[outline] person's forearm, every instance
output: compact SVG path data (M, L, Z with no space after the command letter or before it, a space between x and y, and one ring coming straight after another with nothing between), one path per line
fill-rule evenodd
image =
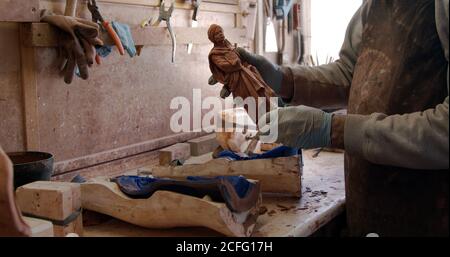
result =
M282 68L283 74L283 81L280 94L283 100L293 105L305 105L325 109L333 109L346 108L347 105L351 79L342 74L340 71L340 63L333 63L331 64L313 68L307 67L302 67L290 68L286 67Z
M448 96L446 101L435 108L424 112L401 115L388 116L383 114L361 115L349 115L345 117L345 129L343 134L336 134L344 140L345 146L345 150L350 154L359 156L373 163L415 169L449 169L449 129Z

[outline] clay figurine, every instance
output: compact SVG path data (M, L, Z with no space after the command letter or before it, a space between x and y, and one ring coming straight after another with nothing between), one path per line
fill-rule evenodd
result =
M239 54L228 40L225 38L223 30L219 25L214 24L210 26L208 33L208 38L215 45L209 54L209 61L210 69L216 81L226 85L226 89L233 94L233 97L240 97L245 100L248 97L253 97L257 102L257 107L261 104L258 100L258 97L264 97L266 100L266 111L269 111L271 107L277 104L270 102L270 97L275 97L276 95L274 91L266 84L258 71L254 66L242 61ZM257 118L261 115L257 114Z

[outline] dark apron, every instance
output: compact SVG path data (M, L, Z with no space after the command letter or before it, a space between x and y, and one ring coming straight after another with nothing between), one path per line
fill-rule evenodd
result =
M436 29L434 0L370 0L364 11L368 13L363 21L363 31L361 52L356 65L350 94L348 113L368 115L377 112L389 115L410 113L427 110L443 102L447 95L447 62ZM346 199L349 231L352 236L364 236L370 233L377 233L381 236L449 236L448 217L449 201L449 170L416 170L372 164L362 159L346 155Z

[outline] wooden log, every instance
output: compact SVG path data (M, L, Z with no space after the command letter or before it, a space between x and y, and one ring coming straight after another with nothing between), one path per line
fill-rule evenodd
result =
M148 228L202 227L206 227L219 232L227 236L237 236L239 237L250 236L253 231L259 212L260 199L257 205L246 214L235 214L230 211L224 203L213 202L205 198L202 199L194 197L167 191L157 191L149 199L131 199L121 192L116 183L109 182L104 179L95 179L81 185L82 197L82 205L84 209L91 210L108 215L129 223Z
M17 203L24 215L47 220L52 222L54 226L54 236L64 236L70 233L82 234L81 201L81 192L80 185L75 183L42 181L37 181L18 188L16 192L16 197Z
M262 191L266 193L274 193L297 197L301 197L301 187L302 165L301 155L296 156L271 159L267 159L244 161L231 161L227 159L216 159L200 164L188 164L181 166L174 167L156 166L142 168L139 172L142 175L151 175L159 177L164 177L178 179L182 179L188 176L203 176L207 177L224 176L237 176L241 175L247 178L260 181L261 185Z
M186 143L179 143L163 149L159 151L159 164L163 166L168 165L173 161L176 160L186 161L190 156L191 154L191 148L190 144Z
M31 237L53 237L54 235L54 228L53 224L49 221L41 219L33 218L24 216L23 218L26 223L27 223L31 230Z
M194 156L200 156L207 153L214 151L219 145L214 134L210 134L205 136L194 139L188 141L191 147L191 155Z

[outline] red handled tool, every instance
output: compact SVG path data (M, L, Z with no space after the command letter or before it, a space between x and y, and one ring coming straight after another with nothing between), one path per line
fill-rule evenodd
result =
M99 11L99 9L97 5L95 0L88 0L88 8L92 15L92 20L97 23L98 22L102 23L101 24L108 33L109 35L112 39L118 50L120 54L120 55L124 55L125 51L120 39L116 32L108 21L105 21ZM97 54L96 58L96 62L100 65L100 58Z

